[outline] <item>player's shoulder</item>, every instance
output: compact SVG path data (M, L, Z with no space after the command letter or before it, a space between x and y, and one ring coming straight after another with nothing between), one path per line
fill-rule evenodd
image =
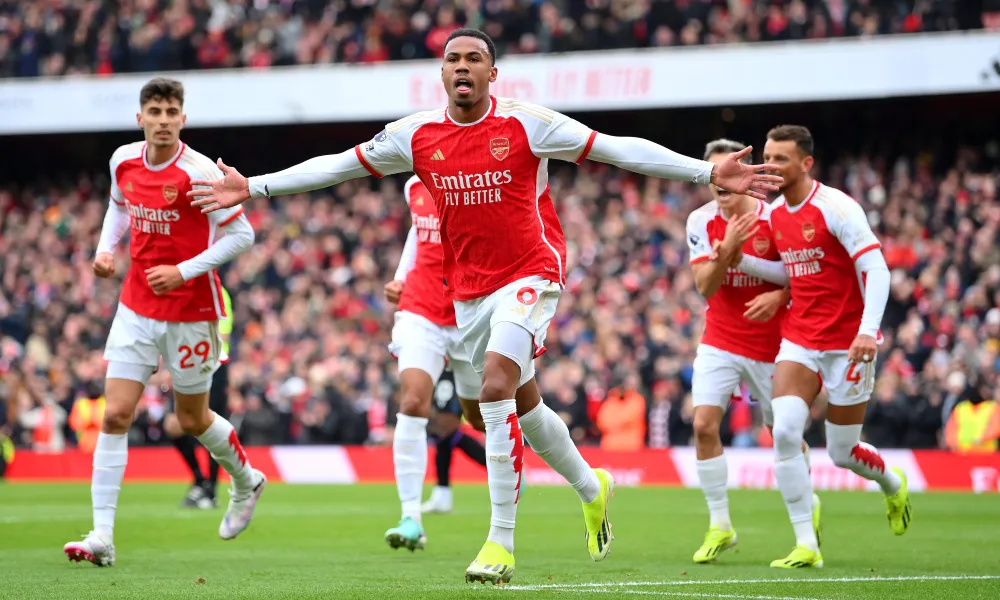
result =
M418 175L414 175L406 181L404 185L404 195L408 203L413 192L420 189L424 186Z
M505 97L495 97L496 106L494 114L499 117L509 117L513 116L540 121L546 124L550 124L560 116L560 113L546 107L533 103Z
M216 162L207 156L199 152L190 146L185 145L177 161L177 166L187 173L193 179L206 179L210 180L219 178L221 172L218 168Z
M407 133L411 134L424 125L431 123L443 123L447 120L445 116L446 110L445 106L441 108L414 113L396 121L387 124L385 128L384 134L390 136Z
M690 229L707 227L708 223L715 219L718 214L718 203L713 200L697 208L690 213L687 220L687 228Z
M118 147L112 154L110 162L114 167L130 160L140 159L145 145L145 141L137 141Z
M786 201L784 195L782 194L772 201L771 203L767 204L766 213L767 211L768 216L777 210L786 208Z
M817 188L811 201L812 205L821 211L825 219L846 222L861 217L867 222L864 210L854 198L841 190L817 182Z

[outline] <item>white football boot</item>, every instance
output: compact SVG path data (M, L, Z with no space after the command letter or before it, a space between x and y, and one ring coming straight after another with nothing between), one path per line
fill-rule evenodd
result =
M431 496L427 501L423 503L421 508L423 513L450 513L453 507L452 492L450 487L435 486L432 490Z
M253 473L255 484L252 489L242 493L237 491L234 486L230 490L230 501L226 512L219 528L219 536L225 540L233 539L248 527L252 518L257 503L262 492L266 485L267 481L263 473L254 468Z
M100 567L111 566L115 565L115 549L112 541L103 539L96 532L92 531L85 535L83 540L71 542L64 545L64 552L71 562L77 562L88 561Z

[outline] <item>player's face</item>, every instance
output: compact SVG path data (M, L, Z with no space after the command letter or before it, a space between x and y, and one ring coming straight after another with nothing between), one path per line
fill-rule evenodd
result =
M728 212L736 208L749 197L744 195L736 194L720 189L713 184L709 184L714 199L718 202L720 208ZM715 164L719 164L728 157L728 153L714 153L709 156L707 160Z
M446 46L442 72L442 80L451 103L459 107L472 107L489 94L489 84L495 81L497 76L497 68L492 66L488 48L485 42L477 38L469 37L457 37Z
M180 133L186 122L186 116L180 103L175 99L152 98L142 107L142 111L137 116L138 124L144 131L147 144L154 147L170 147L177 143Z
M776 141L769 138L765 144L763 157L765 162L777 165L779 169L779 173L783 178L783 182L779 187L779 191L782 192L795 186L801 179L807 175L813 164L813 158L809 156L804 156L794 141Z

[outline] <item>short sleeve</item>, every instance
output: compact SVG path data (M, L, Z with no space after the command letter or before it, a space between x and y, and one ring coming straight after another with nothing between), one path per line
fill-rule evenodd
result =
M110 174L110 197L112 201L119 205L125 206L126 200L121 190L118 185L117 178L117 168L120 162L113 156L109 164Z
M355 152L360 162L371 175L380 178L386 175L412 171L412 156L408 149L410 144L409 140L401 140L403 131L392 124L390 124L370 141L355 147Z
M694 264L710 260L712 251L707 229L707 219L705 214L699 210L690 214L687 221L686 232L687 241L689 252L689 260L690 264Z
M852 260L856 260L868 251L880 248L881 244L870 227L864 209L855 201L847 196L841 210L835 212L836 225L833 229L834 234L849 254Z
M533 154L540 158L555 159L579 164L588 157L597 132L570 117L543 107L526 103L517 103L506 109L524 125Z

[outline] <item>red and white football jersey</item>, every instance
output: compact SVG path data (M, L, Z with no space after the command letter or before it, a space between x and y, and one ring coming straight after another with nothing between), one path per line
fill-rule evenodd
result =
M131 266L126 275L120 301L135 313L151 319L172 322L215 321L226 316L219 278L214 270L190 280L168 294L157 296L147 282L145 270L153 266L175 265L194 257L207 249L219 235L220 229L238 218L243 212L242 207L224 209L205 215L185 198L193 179L214 180L224 176L213 161L182 143L175 157L160 165L152 166L147 163L145 142L137 142L120 147L110 160L111 178L111 200L125 207L129 214L131 237L130 244Z
M730 353L763 362L773 362L780 348L782 323L785 312L784 306L771 320L765 322L753 321L743 316L747 309L746 304L760 294L777 290L783 287L729 267L724 282L707 302L705 331L701 341L705 344ZM687 235L691 265L711 259L713 241L724 239L728 222L723 216L716 201L712 201L692 212L687 221ZM758 200L759 232L741 248L745 255L773 261L780 260L768 222L771 207Z
M416 256L412 269L407 273L404 287L399 303L399 309L420 315L438 325L455 327L456 323L454 304L446 295L443 283L443 251L440 232L440 222L434 200L424 184L415 176L406 183L405 193L410 209L412 222L417 234Z
M374 177L413 170L427 185L438 211L444 256L444 275L449 297L461 301L482 298L520 278L537 275L564 285L565 279L566 241L549 193L547 163L550 158L579 163L587 157L597 133L569 117L539 106L510 99L491 97L492 108L481 120L467 125L451 121L445 108L415 114L390 124L369 143L354 148L360 161Z
M863 282L856 271L854 261L866 252L880 248L880 243L869 226L865 212L855 200L839 190L823 185L817 181L804 203L790 208L781 196L775 202L770 216L773 235L790 280L791 308L784 321L783 336L792 342L809 349L824 351L846 351L858 334L864 307Z

